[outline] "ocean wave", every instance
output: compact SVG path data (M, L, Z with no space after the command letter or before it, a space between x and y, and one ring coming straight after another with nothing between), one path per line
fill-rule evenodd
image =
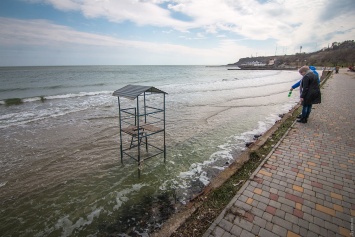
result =
M75 223L71 220L70 220L68 215L63 217L58 220L55 226L56 231L57 230L62 230L62 232L61 236L71 236L74 231L84 226L89 225L94 221L94 219L99 217L101 212L103 208L101 207L92 211L86 218L80 217Z
M70 88L74 87L71 85L55 85L53 86L49 86L37 88L35 89L58 89L66 88ZM97 84L92 84L82 85L80 86L81 88L86 87L90 87L94 86L95 87L99 86L103 86L106 84L104 83L95 83Z
M26 99L22 105L16 106L11 106L8 108L3 108L0 114L0 128L4 128L14 126L22 125L51 118L55 118L63 116L69 114L85 110L93 107L94 106L102 106L103 111L106 108L110 108L113 102L111 96L109 96L112 92L92 92L88 93L60 95L55 97L47 97L46 100L52 100L52 102L45 102L43 103L39 102L35 103L35 102L40 100L42 98L37 97ZM83 96L89 96L85 98ZM33 101L34 103L28 103ZM71 98L76 97L73 99Z
M259 135L264 133L276 123L274 122L280 119L279 115L274 114L270 114L263 120L258 121L257 127L248 131L238 134L233 135L226 139L226 143L222 144L218 146L219 150L216 151L209 156L209 158L201 162L192 163L186 171L181 171L175 179L167 180L160 185L159 189L162 190L174 189L175 190L189 190L193 184L190 180L197 180L205 186L209 184L211 180L211 175L210 173L211 169L217 170L218 173L225 169L233 162L237 159L235 155L235 151L241 152L246 149L245 144L248 142L254 141L254 136ZM184 204L189 200L188 195L185 191L179 201ZM282 108L286 110L290 107L289 106Z
M0 93L9 92L18 91L22 91L30 89L28 88L10 88L6 89L0 89Z
M200 92L208 93L213 92L225 91L244 90L259 88L263 88L269 86L274 86L278 85L291 84L295 81L295 77L291 77L280 81L282 80L275 80L271 82L265 78L261 81L250 83L244 79L240 81L235 79L231 80L223 80L211 82L189 83L185 83L178 87L175 85L171 85L163 86L162 89L163 91L165 89L166 92L171 95L178 94L194 94Z
M9 92L21 91L30 90L34 90L32 89L39 90L49 90L60 89L71 88L74 86L72 85L66 85L63 84L59 85L48 86L38 87L23 87L0 89L0 93ZM92 84L80 85L80 88L91 87L98 87L107 85L104 83L95 83L97 84Z
M38 96L27 98L21 99L21 100L23 103L32 102L49 100L60 99L64 99L89 96L102 95L112 94L112 91L98 91L96 92L85 92L73 93L57 95L43 96ZM4 100L0 100L0 105L6 105L6 99Z
M0 116L0 128L4 128L12 126L24 125L33 122L44 120L49 118L53 118L65 115L73 112L77 112L81 110L79 109L75 110L69 111L49 111L43 112L39 115L37 115L32 112L25 112L20 115L19 117L17 113L8 114ZM2 124L2 121L6 121L6 122Z
M0 188L5 186L6 185L8 181L5 181L0 183Z
M137 192L142 188L148 185L143 183L137 183L139 184L134 184L129 188L123 190L119 192L116 192L116 204L113 208L113 210L117 210L121 207L123 203L127 202L129 199L127 196L132 193L135 192Z
M74 93L59 95L55 95L43 97L46 99L62 99L78 97L92 96L99 95L110 94L113 92L109 91L100 91L96 92L86 92Z

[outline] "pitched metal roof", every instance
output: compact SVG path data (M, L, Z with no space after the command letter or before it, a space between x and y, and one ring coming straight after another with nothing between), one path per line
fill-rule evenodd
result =
M112 96L124 97L133 100L143 93L145 92L158 93L162 93L167 94L167 93L156 88L151 86L130 85L129 85L126 86L121 88L113 92Z

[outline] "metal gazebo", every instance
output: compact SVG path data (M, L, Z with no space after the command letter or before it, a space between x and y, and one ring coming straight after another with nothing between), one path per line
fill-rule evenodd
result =
M123 156L125 155L132 158L138 162L139 176L143 161L152 157L162 154L164 155L164 163L166 160L165 127L165 96L167 93L151 86L129 85L115 91L111 94L118 97L119 115L120 145L121 162L123 165ZM121 97L127 99L123 105ZM149 106L148 103L155 103L155 106ZM145 145L145 151L140 147ZM154 95L153 99L149 98ZM160 96L161 102L158 101ZM160 106L156 105L158 102Z

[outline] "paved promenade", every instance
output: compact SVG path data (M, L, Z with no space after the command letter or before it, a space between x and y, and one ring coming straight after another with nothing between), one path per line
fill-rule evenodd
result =
M263 237L275 237L320 236L324 237L339 236L355 236L354 230L355 214L355 79L355 73L342 69L339 74L334 74L326 83L322 90L322 104L314 106L307 124L295 123L288 133L279 143L277 147L266 159L243 186L237 194L202 237L258 236Z

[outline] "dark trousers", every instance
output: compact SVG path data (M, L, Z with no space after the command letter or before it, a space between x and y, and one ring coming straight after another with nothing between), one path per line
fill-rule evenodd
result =
M302 113L302 117L307 118L309 117L312 107L312 104L308 105L303 105Z

